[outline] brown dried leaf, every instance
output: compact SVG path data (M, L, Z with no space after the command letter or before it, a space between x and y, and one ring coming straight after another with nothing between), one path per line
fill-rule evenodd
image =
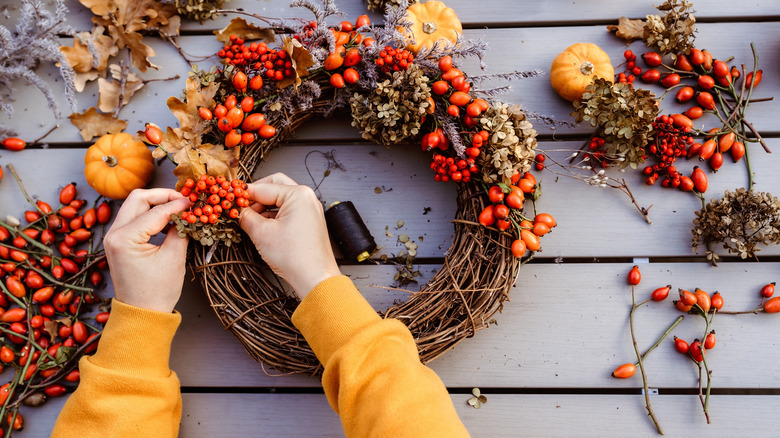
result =
M315 60L309 51L298 41L292 38L284 38L283 48L289 55L292 66L292 71L295 72L295 75L278 82L277 87L281 89L294 84L296 87L302 83L301 77L309 76L309 67L315 65Z
M143 37L140 33L134 32L125 32L117 42L119 47L122 48L126 46L130 49L133 65L144 73L148 68L159 69L147 59L156 55L153 49L142 42Z
M170 36L178 35L181 21L177 11L176 5L172 3L164 3L156 1L151 3L146 11L147 21L147 28L154 29L159 29L161 33Z
M92 70L85 73L76 73L74 81L74 86L77 92L82 92L86 85L86 83L96 79L100 77L105 76L105 71L99 72L96 70Z
M147 59L155 55L154 49L142 43L143 36L137 32L147 29L150 18L147 14L152 13L155 19L160 13L154 8L149 8L152 2L148 0L81 0L82 4L90 8L96 16L92 18L95 24L103 26L107 29L116 46L120 49L127 47L130 49L134 66L144 73L149 67L157 69L157 67Z
M121 85L121 68L115 64L111 66L112 76L114 80L110 81L101 78L98 81L99 92L98 109L103 112L111 112L115 110L119 104L119 97L122 92ZM142 78L131 72L125 80L124 93L122 97L122 106L127 105L135 92L141 89L145 84Z
M169 127L163 135L163 140L153 154L156 158L163 157L168 153L175 154L189 144L197 148L201 141L201 135L209 129L209 122L202 119L198 114L199 107L212 108L215 104L213 98L219 87L217 83L212 83L202 89L200 83L196 78L188 77L185 90L186 102L182 102L178 97L168 97L167 105L175 117L179 120L180 128L173 129Z
M237 176L239 165L240 147L236 147L231 149L227 149L220 145L206 144L202 144L197 147L188 146L178 151L173 157L178 165L174 171L174 175L178 176L177 189L181 187L187 178L196 179L205 174L215 175L221 175L229 180L233 179Z
M52 342L56 339L58 335L59 323L58 321L44 320L44 331L49 335Z
M114 14L116 22L120 25L124 27L126 32L132 32L147 29L147 9L151 2L150 0L113 0L112 2L116 8Z
M82 114L75 113L71 114L69 118L74 126L78 128L84 141L88 141L97 136L101 136L107 134L113 134L121 132L128 126L126 121L114 118L112 114L108 114L98 113L94 107L91 107Z
M90 9L92 13L98 16L104 16L110 14L115 8L114 2L111 0L79 0L82 5Z
M620 17L618 20L618 25L608 25L607 30L611 32L615 32L617 37L623 39L627 42L629 42L642 39L644 35L644 30L645 24L644 20L638 19L629 19L626 17Z
M229 41L230 35L235 35L239 38L249 41L250 40L262 40L271 43L275 41L276 34L271 28L261 28L249 23L241 17L236 17L231 20L228 26L220 30L213 31L218 41L225 43Z
M83 73L92 70L92 65L93 57L86 45L81 44L78 39L74 39L74 43L73 47L61 46L60 50L66 58L67 62L74 71Z
M76 73L75 87L78 92L83 91L86 83L104 75L109 57L116 55L119 52L112 38L104 34L104 27L100 26L96 26L91 32L81 32L75 40L73 47L63 46L59 48L66 58L69 65L73 68ZM89 48L90 41L97 52L98 59L95 63L95 54Z

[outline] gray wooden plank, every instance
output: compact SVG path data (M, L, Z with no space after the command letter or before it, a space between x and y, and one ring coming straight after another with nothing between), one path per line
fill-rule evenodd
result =
M560 28L553 27L470 30L465 33L468 38L482 38L491 45L485 59L488 65L484 73L498 73L519 70L537 70L548 72L551 63L556 54L575 42L592 42L600 45L609 54L614 65L621 64L625 44L607 33L602 26L579 26ZM168 96L180 94L189 67L170 45L151 38L149 44L158 54L152 61L161 66L160 71L144 73L144 78L164 78L180 74L180 80L151 83L137 93L130 104L119 114L129 122L127 131L135 132L151 121L163 126L176 126L176 120L164 104ZM771 66L780 62L780 55L773 50L770 42L780 38L780 22L765 22L761 23L703 23L698 30L701 47L710 47L716 56L735 56L734 63L752 65L749 43L755 40L762 67ZM547 74L512 82L510 91L499 98L503 101L522 104L527 111L560 121L573 122L571 105L556 95L549 85ZM16 80L16 112L10 121L3 119L3 125L13 127L26 138L36 138L55 123L38 91ZM318 141L325 139L358 139L359 135L343 116L332 121L320 121L308 123L297 132L295 140ZM773 117L780 109L780 99L769 102L754 103L748 110L748 119L766 136L778 135L778 129ZM180 38L182 46L194 55L206 55L214 53L221 47L211 36L189 36ZM536 129L544 135L567 134L589 135L593 129L582 124L572 127L562 126L556 127L537 122ZM78 131L66 120L62 120L62 126L47 139L51 142L82 142ZM771 74L771 69L765 69L767 73L754 97L770 97L780 91L780 76ZM79 113L97 102L97 85L92 82L78 98ZM58 85L57 73L52 66L41 66L40 71L44 78L52 78L61 106L67 108ZM663 111L671 113L683 111L688 107L675 103L671 95L662 102ZM697 126L716 127L715 117L708 114L697 122ZM473 75L480 74L478 63L469 61L464 64L465 71ZM663 89L655 86L647 86L659 96ZM644 49L636 42L631 48L639 53Z
M451 397L460 418L474 437L509 437L513 436L552 437L572 436L583 437L621 436L652 437L657 435L645 413L641 395L510 394L492 394L484 389L488 401L479 411L467 405L469 394L452 394ZM228 438L263 435L278 435L302 437L344 437L341 422L322 394L255 394L183 393L183 407L180 437L218 436ZM761 437L774 437L780 422L775 414L780 407L780 397L768 395L721 395L712 399L710 409L713 424L706 425L697 397L690 395L660 395L651 397L653 408L667 437L685 437L702 434L714 437L748 436ZM48 437L65 397L51 400L41 408L28 408L23 412L26 420L24 437Z
M488 395L488 401L479 411L467 405L469 394L455 394L451 396L461 419L473 437L510 437L514 436L547 437L575 436L582 437L625 436L649 437L658 436L644 412L641 396L619 395ZM305 437L343 436L338 418L320 395L253 395L185 394L181 436L210 436L216 433L227 438L250 435L259 428L266 432ZM652 403L666 436L683 437L701 433L716 437L747 436L773 436L780 422L773 413L780 405L780 396L724 396L720 406L714 400L711 409L712 424L706 425L697 400L694 396L654 396ZM303 408L307 414L305 420L301 422L299 414ZM416 400L410 394L410 404Z
M582 21L595 22L613 22L621 15L633 18L642 18L646 15L658 13L651 2L627 2L616 0L602 0L597 7L587 2L574 2L562 0L553 0L519 8L517 2L510 0L493 0L478 2L463 0L447 0L447 6L453 8L461 21L466 26L490 25L497 26L510 24L524 26L544 24L558 24ZM694 5L698 21L727 20L748 20L761 19L778 15L778 8L769 0L756 0L736 9L733 3L723 0L699 0ZM246 10L266 17L305 18L310 16L306 10L290 9L288 0L267 0L260 2L249 0L232 0L225 3L225 8ZM366 8L366 2L361 0L340 0L336 2L340 11L346 15L341 19L352 20L362 14L368 14L374 22L381 20L381 14L369 13ZM91 27L89 11L74 0L68 0L67 4L72 12L72 25L79 29L87 29ZM201 24L196 21L185 20L181 28L192 31L207 29L216 29L226 26L231 17L221 16L214 20L208 20Z
M441 257L449 247L453 229L450 222L455 215L455 185L433 182L428 164L429 156L418 151L416 146L405 145L389 148L376 145L324 145L277 148L259 168L256 177L282 171L300 183L314 187L315 183L307 173L307 165L317 183L322 180L319 190L325 202L352 200L378 243L381 253L391 255L399 252L398 234L405 233L419 242L419 257ZM683 257L696 255L691 248L691 229L695 211L701 208L701 202L690 194L657 186L647 187L640 171L609 172L615 178L625 178L639 204L649 210L653 225L647 224L626 195L614 189L592 187L581 181L552 173L561 171L553 165L546 172L536 172L543 194L536 207L555 216L560 225L542 239L542 251L537 255L547 258L564 257ZM51 149L16 152L0 151L0 164L14 163L30 191L44 199L55 199L59 187L75 180L84 193L93 193L85 182L82 171L84 149ZM744 163L734 164L727 161L718 173L709 173L710 186L706 199L721 197L725 191L747 185L747 175ZM773 170L777 165L777 154L765 154L758 146L750 146L757 190L771 192L780 185L780 175ZM8 171L0 185L0 198L6 214L22 214L24 201ZM542 142L539 147L559 162L580 146L579 142ZM164 160L156 172L152 187L172 187L175 182L170 163ZM326 160L317 152L332 153L344 170L333 169L327 178L322 178L327 166ZM681 172L688 174L698 160L680 160L677 164ZM758 256L780 254L780 246L763 247ZM767 139L771 148L780 150L780 139ZM399 220L405 221L401 230L395 229ZM715 248L719 254L728 255L723 248ZM45 180L35 179L40 175L48 175ZM532 215L530 205L527 214Z
M503 312L495 316L496 324L461 343L430 365L449 387L562 388L641 388L639 374L632 379L616 380L609 375L618 365L635 360L627 325L631 293L624 279L631 264L532 264L524 265ZM186 386L318 386L318 380L300 376L267 378L257 364L252 362L236 341L223 331L198 287L187 287L178 308L185 317L174 344L171 364ZM780 323L775 315L722 315L716 317L712 327L718 333L718 343L708 356L715 388L780 388L780 376L765 372L778 360L777 338L771 335ZM640 265L644 280L636 291L638 300L644 300L653 289L669 284L690 290L699 287L711 293L719 289L726 303L724 310L751 310L758 304L758 290L766 283L778 280L777 263L725 263L716 269L704 264L674 263ZM650 386L665 388L695 388L696 368L686 357L676 352L669 337L646 361ZM680 314L672 305L674 291L666 301L646 306L637 311L636 330L641 350L649 347ZM370 285L388 285L389 272L373 267L344 267L344 272L350 275L376 308L382 308L384 292ZM703 335L704 325L700 318L689 314L673 333L689 341ZM219 357L230 358L230 370L202 355L204 346ZM423 273L438 267L423 266Z

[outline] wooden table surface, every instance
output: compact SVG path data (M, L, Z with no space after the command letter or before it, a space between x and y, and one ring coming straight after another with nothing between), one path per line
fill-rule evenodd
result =
M635 359L627 324L631 298L624 276L633 264L639 264L644 278L636 291L641 298L662 285L722 292L729 310L753 309L761 286L780 279L780 247L762 248L759 262L728 257L715 269L691 250L691 223L700 200L681 192L645 186L639 172L612 173L626 178L640 204L650 208L653 224L648 226L623 194L545 172L537 173L544 191L538 209L554 214L560 226L543 239L543 251L521 269L516 284L495 325L464 341L431 364L449 389L456 409L473 436L652 436L657 435L645 412L641 379L614 380L609 373L618 365ZM318 379L304 376L268 376L275 373L252 360L218 321L199 286L189 277L178 308L184 320L175 340L170 364L181 380L183 396L182 437L300 436L343 436L339 419L327 404ZM288 146L275 151L257 172L257 177L281 170L303 184L313 184L303 163L308 151L332 151L345 170L332 172L319 187L326 201L353 200L385 255L399 252L397 236L403 232L419 242L419 256L431 263L420 266L424 281L435 272L451 240L455 188L435 181L417 145L387 148L365 143L345 118L307 123ZM667 436L776 436L780 427L779 316L763 314L716 317L717 347L706 356L713 373L712 424L706 425L696 390L696 366L666 341L646 361L652 405ZM622 15L637 19L656 12L651 1L589 1L549 0L542 2L448 0L463 23L466 37L488 41L487 72L548 69L555 55L574 42L593 42L605 49L616 66L627 46L604 29ZM749 44L755 42L765 76L754 97L780 95L780 6L772 0L742 2L696 1L697 45L719 56L735 56L734 63L752 65ZM29 192L52 200L61 186L73 180L86 189L82 168L86 144L66 119L44 146L15 153L0 150L0 165L13 164L25 180ZM780 194L780 124L780 99L751 105L748 115L775 154L750 145L758 189ZM145 122L176 126L164 100L183 89L184 80L149 83L120 114L129 121L128 133L141 129ZM504 101L522 104L527 111L569 122L572 107L553 93L547 75L514 82ZM26 138L36 138L56 123L37 91L19 82L13 119L1 121ZM342 266L376 307L381 308L406 295L372 286L392 286L395 269L390 266ZM539 148L561 158L580 146L592 130L587 125L552 127L537 121ZM648 347L678 315L670 300L638 310L636 323L640 349ZM193 55L209 55L220 49L210 32L227 24L228 17L214 21L183 24L182 46ZM188 66L169 44L147 37L158 55L151 60L162 68L143 75L147 78L186 75ZM60 397L37 409L26 409L26 436L47 436L65 399ZM745 167L729 160L717 174L710 174L709 198L748 184ZM284 0L232 0L226 5L274 17L306 16L304 11L291 11ZM23 199L9 175L0 182L0 214L17 214ZM90 30L90 13L74 0L70 0L69 24L79 30ZM689 315L673 334L691 340L703 331L702 319ZM358 0L336 0L349 20L365 12L365 4ZM167 162L156 171L153 187L171 187L175 180ZM93 82L78 98L79 112L95 104L98 90ZM466 404L473 387L479 387L489 400L479 411ZM325 170L325 161L313 155L307 163L316 176ZM668 96L661 104L664 114L685 110ZM42 65L39 70L57 87L54 67ZM717 126L714 116L705 116L696 125ZM681 162L680 169L687 174L695 162ZM426 403L415 394L408 394L409 403ZM629 47L640 54L646 50L639 42ZM471 62L465 71L477 74L477 65Z

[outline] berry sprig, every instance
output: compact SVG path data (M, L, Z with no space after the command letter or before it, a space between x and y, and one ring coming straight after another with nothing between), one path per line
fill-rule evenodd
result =
M82 354L94 352L100 338L101 325L108 320L109 312L105 311L89 317L91 307L104 301L96 294L96 288L104 284L103 270L108 268L102 249L102 230L111 218L111 206L105 202L89 207L85 200L79 199L75 183L67 184L61 189L56 203L50 204L42 200L32 201L13 166L7 165L8 169L15 179L31 208L23 213L23 221L10 216L0 223L0 351L0 373L5 369L8 382L0 386L0 416L4 426L19 431L25 421L19 410L22 404L34 406L42 404L47 398L61 396L72 390L79 380L78 362Z
M476 158L481 154L481 148L487 140L489 134L485 129L471 136L471 147L466 148L466 159L449 157L436 153L430 166L435 173L434 177L435 181L441 181L446 182L451 180L457 182L470 182L473 176L479 172L479 168L476 164ZM423 136L422 143L423 152L438 147L441 151L449 150L449 141L441 128L436 130Z
M406 49L397 49L390 46L386 46L382 51L380 51L375 63L381 70L385 74L405 70L414 62L414 55Z
M323 67L330 75L329 83L336 88L343 88L348 84L355 84L360 78L358 70L354 67L362 61L361 46L368 47L374 44L374 39L370 37L364 37L362 33L355 30L371 25L368 15L360 15L354 24L348 21L342 21L339 28L331 28L330 30L334 37L336 45L323 62Z
M749 142L759 142L768 153L768 148L760 135L745 118L746 107L752 102L760 101L765 99L751 99L753 91L761 81L763 71L758 69L755 48L751 45L754 57L754 65L752 70L747 70L743 64L740 69L735 65L729 66L726 61L716 59L709 51L692 48L689 53L680 53L673 57L673 63L665 64L661 55L655 52L645 53L642 57L650 69L641 74L642 80L649 84L657 83L666 89L667 93L677 88L675 98L678 103L694 102L684 113L673 116L689 119L686 124L693 128L693 121L708 113L715 114L722 127L713 129L706 133L708 139L699 147L692 144L687 154L688 159L697 156L703 161L708 161L712 172L717 171L724 163L724 154L730 153L735 163L741 160L747 153L745 145ZM752 187L752 173L748 162L749 187ZM692 129L691 134L705 134L704 130ZM641 67L635 67L641 72Z
M438 99L442 100L447 107L447 114L456 119L459 123L468 128L473 128L477 126L476 118L489 108L489 104L483 99L474 99L468 94L472 86L466 79L462 71L452 66L452 59L449 55L441 58L437 64L442 74L431 83L432 94ZM436 172L434 179L440 181L470 182L479 171L476 161L482 152L482 147L487 144L490 133L486 130L481 130L477 132L465 130L461 135L463 143L467 146L463 157L448 157L442 154L435 154L430 168ZM446 152L449 148L450 142L443 129L438 128L422 136L421 144L424 152L436 148ZM431 109L435 108L435 100L431 98L432 105Z
M678 158L687 156L688 148L695 143L691 133L692 129L687 122L691 122L688 118L680 114L676 114L671 116L663 115L656 118L652 125L654 134L653 142L648 146L647 151L659 161L655 164L644 167L643 172L646 176L646 185L654 185L660 178L663 188L675 188L680 187L682 180L674 164ZM682 188L692 189L686 184Z
M773 297L775 282L764 285L759 292L762 301L755 309L744 311L724 311L724 298L719 292L709 293L697 287L692 292L681 288L678 291L679 299L671 302L679 312L701 316L705 322L704 332L691 342L676 336L673 342L675 350L689 358L697 366L699 397L707 423L710 423L709 402L712 385L711 379L712 373L707 363L706 352L716 347L716 335L712 327L715 314L728 314L733 315L766 313L771 314L780 313L780 297ZM641 272L637 266L633 266L626 277L629 285L631 285L632 303L629 319L632 340L637 359L637 363L626 363L619 366L612 372L612 376L618 378L631 378L637 369L641 370L646 395L647 391L647 377L644 371L643 362L646 356L662 342L683 319L684 315L678 316L675 321L650 348L640 355L638 350L633 321L635 311L640 307L652 301L663 301L669 296L672 286L668 285L656 288L646 300L636 304L634 289L641 281ZM663 434L659 424L652 411L649 398L645 396L647 409L659 433Z
M224 145L228 148L232 148L240 144L249 145L257 140L258 135L265 140L277 134L274 126L267 124L265 115L259 112L252 112L256 106L254 98L248 95L242 98L240 103L236 94L229 94L223 102L217 103L212 111L207 108L199 107L199 116L206 121L215 120L218 130L225 134ZM235 72L232 81L237 90L246 89L246 75L241 72Z
M229 246L233 243L240 242L240 234L236 229L236 223L242 209L250 205L248 187L244 181L238 179L228 180L223 176L202 175L197 182L189 177L179 191L193 203L190 208L170 217L176 224L180 236L189 235L197 240L204 246L210 246L220 240Z
M502 232L514 227L518 238L513 241L511 248L514 257L521 258L529 251L535 252L541 250L541 243L540 238L550 232L557 224L553 216L547 213L537 213L532 220L522 214L526 195L533 198L537 183L535 177L528 172L521 176L518 172L512 179L513 185L499 184L493 185L486 191L491 204L482 209L478 217L479 223L486 227L494 226Z

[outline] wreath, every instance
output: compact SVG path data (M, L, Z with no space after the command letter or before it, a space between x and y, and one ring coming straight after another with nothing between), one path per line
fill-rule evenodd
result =
M501 75L469 76L459 69L458 59L482 56L485 46L481 41L465 41L455 12L438 1L388 8L383 26L373 25L365 15L329 28L325 20L338 12L332 0L292 2L314 13L314 20L274 20L242 12L265 23L266 27L255 26L238 16L216 35L225 46L217 54L221 64L206 71L195 67L188 78L183 99L169 97L168 104L181 126L164 130L147 123L146 140L157 145L155 157L168 157L176 164L177 188L194 201L192 208L172 217L181 235L189 234L199 243L190 247L191 264L222 324L236 335L252 358L283 373L318 374L323 368L290 319L299 302L271 272L233 219L248 201L242 198L246 180L250 180L257 166L309 119L349 109L355 125L366 139L386 146L419 141L424 152L433 152L431 167L435 181L457 183L457 208L453 242L438 273L410 299L379 313L403 321L411 330L424 363L433 360L465 338L486 327L508 297L520 267L540 249L540 237L556 225L550 214L530 214L540 190L530 170L535 160L536 133L519 105L509 105L493 99L504 88L481 90L471 87L486 80L533 76L539 72L517 72Z

